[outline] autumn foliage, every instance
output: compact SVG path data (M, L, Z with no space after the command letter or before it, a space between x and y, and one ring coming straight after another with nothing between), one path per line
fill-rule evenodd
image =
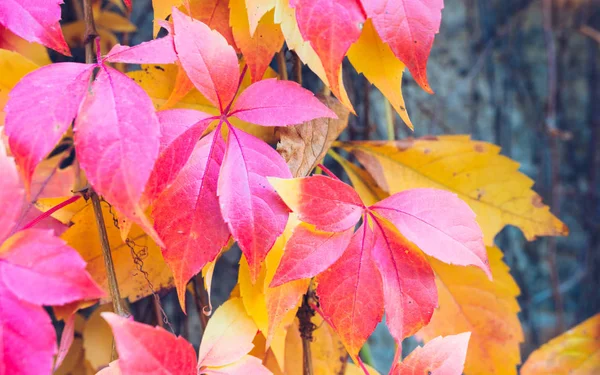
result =
M413 129L400 88L405 67L425 92L434 93L427 76L427 60L441 21L443 0L154 0L155 39L131 47L118 44L116 33L136 31L126 16L136 1L81 2L86 17L69 24L59 25L61 0L0 0L0 122L4 135L0 147L0 375L97 373L102 374L377 374L361 351L382 319L396 343L396 357L389 374L517 374L523 333L517 315L519 289L493 240L507 224L520 228L526 238L566 235L568 231L531 188L534 182L518 171L517 163L501 155L498 147L460 135L384 141L338 141L350 116L357 114L343 84L342 63L346 55L353 67L379 89L409 128ZM598 355L600 321L597 316L534 352L522 367L522 374L566 374L570 368L588 375L600 370ZM158 296L175 287L182 311L189 309L190 290L197 304L203 330L198 353L187 339L175 335ZM213 311L209 293L216 263L235 244L242 252L237 283L228 301ZM285 51L290 51L296 67L305 65L323 81L319 96L302 86L302 75L288 73ZM129 314L126 305L150 296L160 324L154 327ZM79 40L88 50L86 61L51 63L44 46L67 56ZM413 335L425 343L402 360L402 341ZM328 154L345 174L336 176L322 164ZM64 327L57 342L56 326ZM277 72L269 66L279 60Z

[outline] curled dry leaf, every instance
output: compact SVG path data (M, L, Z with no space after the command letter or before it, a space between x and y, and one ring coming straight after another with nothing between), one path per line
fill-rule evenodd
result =
M336 99L332 97L325 97L319 96L318 99L336 113L338 119L328 118L323 118L317 119L297 125L279 129L280 135L280 140L277 146L277 150L286 161L294 177L303 177L308 175L324 158L332 144L348 125L349 110Z

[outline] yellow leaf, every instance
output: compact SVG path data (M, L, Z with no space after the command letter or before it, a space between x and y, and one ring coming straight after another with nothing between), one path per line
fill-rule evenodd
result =
M383 42L378 35L371 21L369 19L364 26L359 40L351 46L347 55L350 61L358 73L362 73L372 84L376 86L389 101L405 123L411 129L415 129L408 115L401 89L403 71L405 66L394 54L388 45Z
M275 7L277 0L245 0L245 3L248 15L249 27L250 31L250 35L253 36L261 18L269 11Z
M150 97L157 109L164 107L171 95L175 86L176 77L178 73L178 67L174 64L167 65L143 65L141 70L127 73L128 75L138 83L146 92ZM216 108L194 88L171 108L186 108L198 110L207 113L215 115L219 115L219 110ZM276 140L274 127L264 127L244 122L236 118L230 118L231 123L235 126L259 138L271 143ZM247 74L242 83L240 92L251 84L250 78ZM271 69L268 69L264 77L269 78L276 76L275 72Z
M46 48L42 45L37 43L31 43L13 33L8 29L0 27L0 49L3 49L16 52L37 65L40 66L49 65L51 61Z
M152 0L152 4L154 12L153 37L156 37L161 27L156 21L164 20L172 13L172 7L179 7L183 4L183 0Z
M516 366L521 361L519 346L523 339L523 332L517 315L520 310L516 298L521 293L508 268L502 261L502 252L496 247L487 247L488 257L494 281L489 280L482 271L474 267L460 267L446 264L432 258L428 258L436 276L436 283L438 291L439 307L435 310L431 321L417 335L428 341L436 337L456 334L464 332L471 332L464 373L468 375L486 374L491 375L497 374L502 375L517 374Z
M244 58L248 65L250 75L253 81L260 80L270 63L275 53L282 48L284 41L280 25L274 23L273 19L274 11L269 11L263 16L255 30L254 35L251 35L246 8L244 0L230 0L229 4L230 10L230 23L232 30L234 39L236 44L243 54Z
M75 337L61 365L55 370L54 375L65 375L86 374L85 367L85 355L83 345L83 341L81 337L86 323L85 319L81 315L77 314L75 317Z
M96 309L90 316L85 325L83 332L83 347L85 351L85 357L96 371L110 363L112 355L114 338L110 327L106 321L99 315L103 312L112 311L112 306L108 303Z
M62 30L67 44L72 48L77 47L81 47L85 44L83 38L85 30L85 25L82 19L74 22L63 25ZM119 43L118 39L114 33L104 28L98 28L97 30L100 37L100 48L103 55L107 54L113 46Z
M3 49L0 49L0 72L3 72L0 75L0 126L4 125L5 117L4 108L8 100L8 94L17 83L27 74L37 69L39 66L19 53Z
M364 375L364 371L358 366L352 363L349 363L346 370L345 375ZM370 375L381 375L375 369L370 366L366 365L365 366L368 371Z
M111 31L120 33L135 32L137 29L135 25L131 23L129 19L118 14L113 12L100 11L95 18L97 28L103 28Z
M309 42L303 39L296 21L295 10L289 6L289 0L276 0L275 15L275 23L280 24L282 32L285 38L286 43L289 49L293 50L304 64L308 65L311 70L322 80L325 86L330 86L322 63ZM355 112L343 84L342 71L340 68L339 75L339 80L340 92L338 98L353 114Z
M561 375L589 375L600 374L600 313L592 317L550 341L532 353L527 360L521 369L521 375L540 375L544 374Z
M132 249L122 241L120 230L114 224L114 217L107 203L102 202L103 215L106 225L121 296L133 302L156 291L173 286L173 276L164 261L159 247L136 225L132 226L129 237L135 244ZM108 284L100 242L94 215L92 205L88 204L72 218L73 225L61 236L69 245L76 249L87 263L87 270L96 282L108 292Z
M332 328L318 315L312 318L312 322L317 327L313 332L313 340L311 343L311 351L314 375L320 375L343 374L343 369L348 365L347 360L348 356L344 346L339 338ZM303 353L302 342L299 331L298 321L296 319L293 324L289 326L286 338L285 361L285 375L303 375L302 360Z
M470 206L477 215L477 220L484 234L484 240L487 246L493 245L495 235L506 225L512 225L520 228L528 240L534 240L537 236L560 235L568 235L568 228L550 212L549 208L543 204L540 196L531 189L534 181L518 171L519 163L499 154L500 147L484 142L472 141L469 136L458 135L414 140L410 139L393 142L357 142L340 144L347 150L353 151L381 188L391 194L413 188L437 188L454 192Z

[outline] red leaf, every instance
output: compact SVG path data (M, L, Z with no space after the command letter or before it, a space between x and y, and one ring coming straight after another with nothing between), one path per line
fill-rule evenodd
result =
M223 217L228 225L230 230L248 261L252 280L255 281L261 267L261 263L279 235L283 232L288 218L289 211L281 199L270 185L266 177L291 178L291 174L285 162L279 154L267 144L257 138L230 126L226 152L219 178L218 189L219 200Z
M427 81L426 65L435 36L439 31L441 20L441 11L444 5L442 0L415 1L411 0L361 0L368 17L372 19L374 26L382 40L389 45L394 53L408 68L414 78L425 91L433 93Z
M290 81L280 81L274 78L255 82L240 94L229 114L245 121L265 126L285 126L298 124L318 118L337 118L336 114L315 97L313 93L301 87L298 83Z
M53 356L56 352L56 337L54 328L48 315L43 308L24 301L15 296L3 282L0 276L0 374L6 374L31 375L50 374L52 370Z
M364 222L354 235L349 246L341 258L325 272L317 276L317 292L323 316L335 329L352 358L356 359L361 348L382 318L383 312L383 295L381 278L370 255L374 240L373 233Z
M119 44L115 45L104 58L103 61L116 63L117 62L135 64L166 64L175 63L178 57L175 51L174 43L174 39L171 34L161 38L152 40L133 46L123 46Z
M229 1L225 0L204 0L200 1L192 1L189 5L190 13L192 17L204 23L212 29L217 31L227 40L228 44L235 48L236 48L229 21L230 17L230 10L228 5Z
M443 190L433 189L411 189L393 195L372 206L372 209L393 223L407 239L415 244L425 253L449 264L465 265L474 265L484 270L490 279L492 277L487 258L487 254L483 239L483 234L475 219L475 215L468 205L454 194Z
M272 288L294 280L314 277L325 270L340 258L348 246L354 232L354 228L352 227L342 232L325 232L317 230L304 223L302 223L295 228L292 235L286 244L284 253L270 286Z
M375 239L372 255L382 277L386 318L386 322L392 336L399 344L406 337L411 335L429 322L438 301L437 292L433 270L420 250L403 237L392 224L382 219L373 216Z
M209 101L222 110L228 106L236 94L239 77L239 69L237 56L234 50L227 42L223 36L216 31L211 30L207 25L188 16L173 7L174 35L175 45L180 61L188 76L197 88Z
M75 250L70 247L61 239L54 236L51 230L32 229L17 232L3 243L0 252L0 274L5 285L19 298L30 303L41 305L61 305L78 300L91 299L103 297L104 293L85 270L86 263Z
M0 216L0 244L11 234L12 230L16 225L22 210L23 202L25 196L13 158L7 156L4 143L0 141L0 177L0 203L2 206L2 213Z
M80 108L75 125L75 142L78 159L92 186L122 213L127 217L138 224L160 244L161 242L148 221L139 203L159 152L159 136L160 128L153 104L147 94L127 76L109 67L103 67L92 85L91 92L87 95Z
M230 236L229 231L221 215L217 194L217 182L225 147L224 142L219 133L213 132L198 143L190 158L173 183L159 198L153 210L156 230L167 245L163 250L163 256L173 272L181 306L185 311L185 295L187 282L209 262L214 260L223 246L225 246Z
M393 366L390 375L415 375L430 374L459 375L463 373L469 340L471 333L467 332L456 335L435 338L422 347L418 347L405 358L404 361Z
M351 45L359 39L362 26L366 19L365 14L358 0L290 0L290 6L296 9L296 15L298 26L304 40L309 41L322 62L332 91L336 97L341 98L340 89L341 68L343 59Z
M0 23L9 29L14 33L30 42L35 42L40 43L65 55L71 56L68 46L64 39L59 22L61 18L61 10L60 5L64 0L2 0L0 3Z
M132 9L132 0L123 0L128 10L131 11Z
M160 124L160 141L159 156L155 164L145 189L144 194L145 198L151 202L166 188L171 184L188 160L197 142L206 130L210 122L211 115L198 111L186 109L177 109L157 112L158 120Z
M26 185L28 189L36 166L49 154L70 126L77 113L79 106L85 95L94 66L76 63L59 63L43 67L25 76L12 90L6 106L6 123L5 130L9 140L10 147L24 175Z
M197 375L197 370L196 354L191 344L181 337L177 337L159 327L153 327L126 319L112 313L104 312L102 316L111 326L119 356L118 367L123 374L134 375L158 374L165 375Z
M335 232L342 231L354 227L359 220L364 210L364 204L354 189L341 181L321 175L317 175L309 177L286 180L274 179L268 179L275 188L286 204L298 215L299 219L307 223L315 225L319 230Z

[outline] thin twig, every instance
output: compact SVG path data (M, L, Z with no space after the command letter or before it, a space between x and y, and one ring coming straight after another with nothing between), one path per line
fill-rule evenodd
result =
M92 4L92 0L83 0L83 13L85 25L84 38L85 49L86 57L86 64L93 64L95 56L94 49L94 40L98 35L95 25Z
M208 302L205 295L204 284L204 280L202 276L202 271L192 280L193 284L194 298L203 331L205 330L208 323L209 318L210 317L206 315L205 310L208 305Z
M301 85L302 85L303 81L302 76L302 69L303 65L302 62L299 57L295 52L296 51L291 51L293 58L293 62L294 78L297 83Z
M281 80L288 80L288 76L286 59L285 54L285 48L282 48L277 54L276 56L278 68L279 75Z
M311 349L311 343L313 339L312 334L316 326L312 323L311 318L315 315L315 311L311 308L308 300L311 292L309 287L309 291L304 295L302 304L297 313L297 316L299 320L299 329L302 340L303 354L303 375L312 375L314 374Z

